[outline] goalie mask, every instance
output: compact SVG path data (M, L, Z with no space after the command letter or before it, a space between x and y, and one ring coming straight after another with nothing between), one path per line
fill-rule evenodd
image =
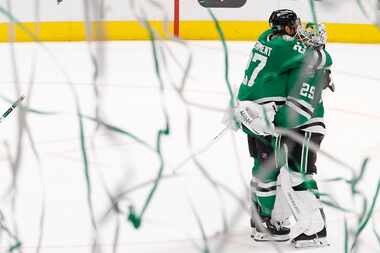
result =
M326 44L327 40L327 35L324 24L307 23L305 27L305 28L302 26L298 26L296 35L297 39L304 43L306 46L316 48L322 47Z

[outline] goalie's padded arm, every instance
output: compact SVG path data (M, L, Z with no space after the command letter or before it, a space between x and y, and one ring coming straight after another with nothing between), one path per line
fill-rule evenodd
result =
M276 114L274 122L276 127L289 128L295 128L305 123L310 120L313 114L314 109L311 105L306 103L302 100L298 100L292 97L288 97L288 98L284 106L281 107Z
M287 72L286 79L287 77L287 85L286 90L287 96L286 101L284 106L280 107L275 116L274 122L276 127L289 128L295 128L305 123L313 117L315 107L320 100L321 94L321 88L315 86L315 82L309 77L307 77L303 68L296 68Z

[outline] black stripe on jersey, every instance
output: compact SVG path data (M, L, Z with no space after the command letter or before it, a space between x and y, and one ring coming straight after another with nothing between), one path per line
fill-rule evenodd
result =
M267 101L259 103L261 105L268 104L269 103L273 103L273 102L277 105L284 105L285 103L285 101Z
M316 126L320 126L324 128L326 128L326 125L322 122L314 122L312 123L306 124L299 127L297 128L301 130L302 130L309 127Z
M288 101L292 102L295 105L307 113L311 116L314 113L306 107L301 104L295 99L291 97L288 97Z

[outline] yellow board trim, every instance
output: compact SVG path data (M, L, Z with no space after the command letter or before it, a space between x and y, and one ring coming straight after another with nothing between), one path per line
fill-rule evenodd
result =
M45 41L84 41L88 39L91 40L145 40L149 39L149 34L147 29L137 21L116 21L92 22L88 29L85 22L75 21L73 22L42 22L36 23L32 22L18 23L0 23L0 42L5 42L14 41L18 42ZM157 21L148 22L154 30L161 36L172 33L171 28L173 24L169 23L164 25L163 22ZM164 27L170 31L164 32L165 31Z
M0 23L0 42L7 42L11 41L22 42L29 42L38 40L43 41L85 41L88 37L91 40L149 40L149 34L146 28L136 21L117 21L91 22L91 29L86 29L85 22L75 21L73 22L29 22L13 24L7 23ZM370 24L357 24L327 23L328 41L331 42L354 43L380 43L380 31L377 26ZM234 40L247 41L256 40L261 32L268 28L267 21L220 21L226 40ZM180 21L180 38L187 40L218 40L219 36L212 21ZM165 23L158 21L149 21L151 26L161 38L167 38L172 36L173 22Z
M226 40L256 40L260 34L264 31L269 28L267 21L252 21L248 22L242 21L218 21L223 31ZM180 26L180 37L186 40L219 40L220 38L217 32L215 25L212 21L181 21Z

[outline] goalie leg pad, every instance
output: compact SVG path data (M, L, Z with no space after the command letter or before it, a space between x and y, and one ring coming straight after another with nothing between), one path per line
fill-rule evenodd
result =
M295 194L298 195L298 198L310 207L310 214L309 212L310 218L309 216L310 222L309 227L303 232L307 235L311 235L316 233L320 231L324 228L325 224L325 223L322 216L320 211L321 205L319 201L312 192L308 191L295 191Z
M308 191L294 191L292 187L292 182L297 184L300 180L298 173L290 173L287 169L283 167L280 171L279 180L281 190L282 190L289 207L296 220L296 224L292 227L290 237L294 238L298 236L303 233L314 234L318 232L323 229L325 225L324 220L319 210L322 207L319 201L312 192Z
M273 210L272 211L272 219L278 222L280 222L287 226L289 225L289 218L292 214L292 212L288 204L285 196L282 190L280 185L278 185L277 188L276 193L276 197Z

